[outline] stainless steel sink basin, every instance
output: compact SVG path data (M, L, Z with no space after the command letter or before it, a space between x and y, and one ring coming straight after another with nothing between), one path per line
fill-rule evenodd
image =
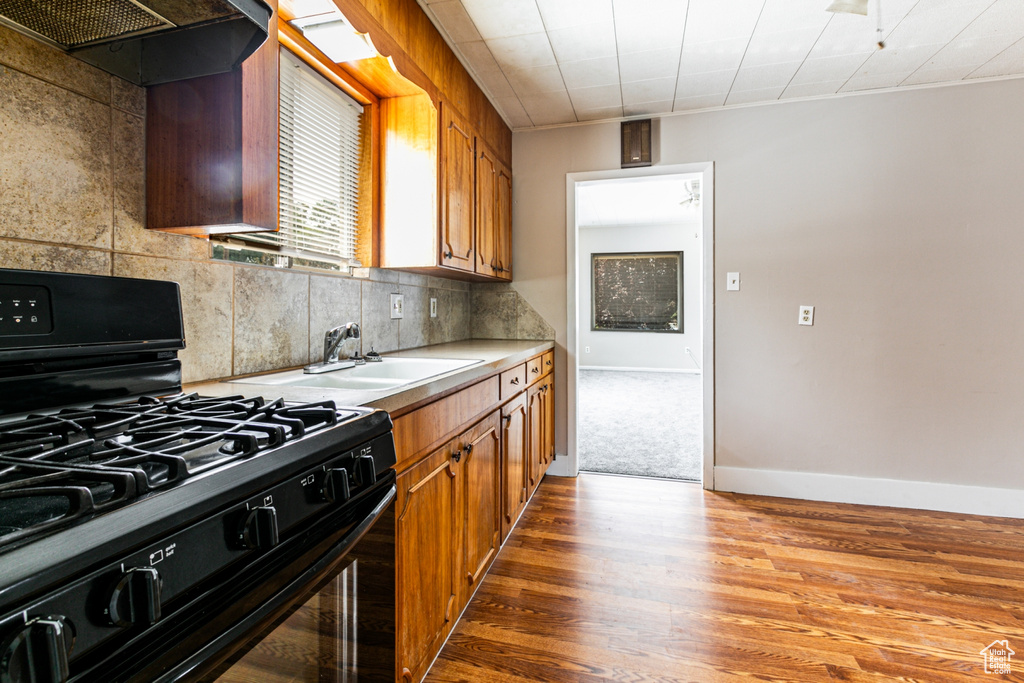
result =
M358 390L386 390L420 381L482 362L481 360L462 359L393 357L385 357L383 361L319 374L305 374L301 369L237 379L232 382L267 385Z

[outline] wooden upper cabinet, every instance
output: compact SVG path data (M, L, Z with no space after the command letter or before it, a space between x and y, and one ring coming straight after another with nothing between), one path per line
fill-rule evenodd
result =
M468 125L447 106L442 105L441 112L442 125L440 159L441 205L441 245L440 263L445 266L474 273L475 248L474 241L474 136Z
M279 52L276 12L266 42L236 70L225 73L157 85L147 89L146 144L147 167L146 182L148 228L188 234L214 234L278 230L278 148ZM276 10L277 0L267 0Z
M396 672L399 681L420 681L448 634L458 614L456 603L458 591L453 559L458 546L456 520L457 498L457 467L451 443L446 445L397 478L396 560L397 586L396 608L398 626Z
M494 156L481 141L477 139L476 152L476 192L475 196L476 212L476 272L483 275L494 276L498 274L497 195L497 174L498 162Z
M495 212L496 268L498 277L505 280L512 280L512 178L511 171L503 164L498 163L496 173L496 201Z

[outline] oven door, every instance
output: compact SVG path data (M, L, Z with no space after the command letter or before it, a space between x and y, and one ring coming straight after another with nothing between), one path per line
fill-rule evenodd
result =
M303 543L292 542L293 547L210 592L185 615L148 634L145 644L139 644L124 658L135 663L115 679L139 682L216 681L226 683L278 680L299 683L352 683L356 681L393 681L395 668L394 500L396 490L391 476L386 487L381 487L355 510L347 510L345 516L323 519L312 526Z

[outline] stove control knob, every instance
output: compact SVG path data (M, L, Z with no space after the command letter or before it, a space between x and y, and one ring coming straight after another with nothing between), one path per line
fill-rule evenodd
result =
M69 678L69 654L74 643L74 633L69 620L60 616L32 617L11 637L0 646L0 679L14 683L64 683Z
M153 625L161 618L161 592L162 580L157 570L152 567L136 567L127 570L120 578L111 595L108 608L108 615L112 624L123 627L133 625Z
M349 474L347 468L331 468L326 471L323 486L321 493L323 500L330 503L345 503L351 496L349 484Z
M251 509L246 517L238 538L241 548L266 550L275 547L279 542L279 534L277 512L273 506L262 506Z
M374 458L369 455L362 455L357 457L355 461L354 474L355 483L359 486L368 486L374 483L376 479Z

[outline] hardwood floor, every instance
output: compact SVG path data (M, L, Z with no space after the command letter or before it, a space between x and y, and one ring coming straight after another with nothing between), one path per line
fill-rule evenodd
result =
M1019 520L710 493L695 484L583 474L577 479L545 478L425 681L729 681L733 680L804 681L939 681L1024 680L1024 521ZM1011 675L986 675L981 650L997 639L1021 652Z

